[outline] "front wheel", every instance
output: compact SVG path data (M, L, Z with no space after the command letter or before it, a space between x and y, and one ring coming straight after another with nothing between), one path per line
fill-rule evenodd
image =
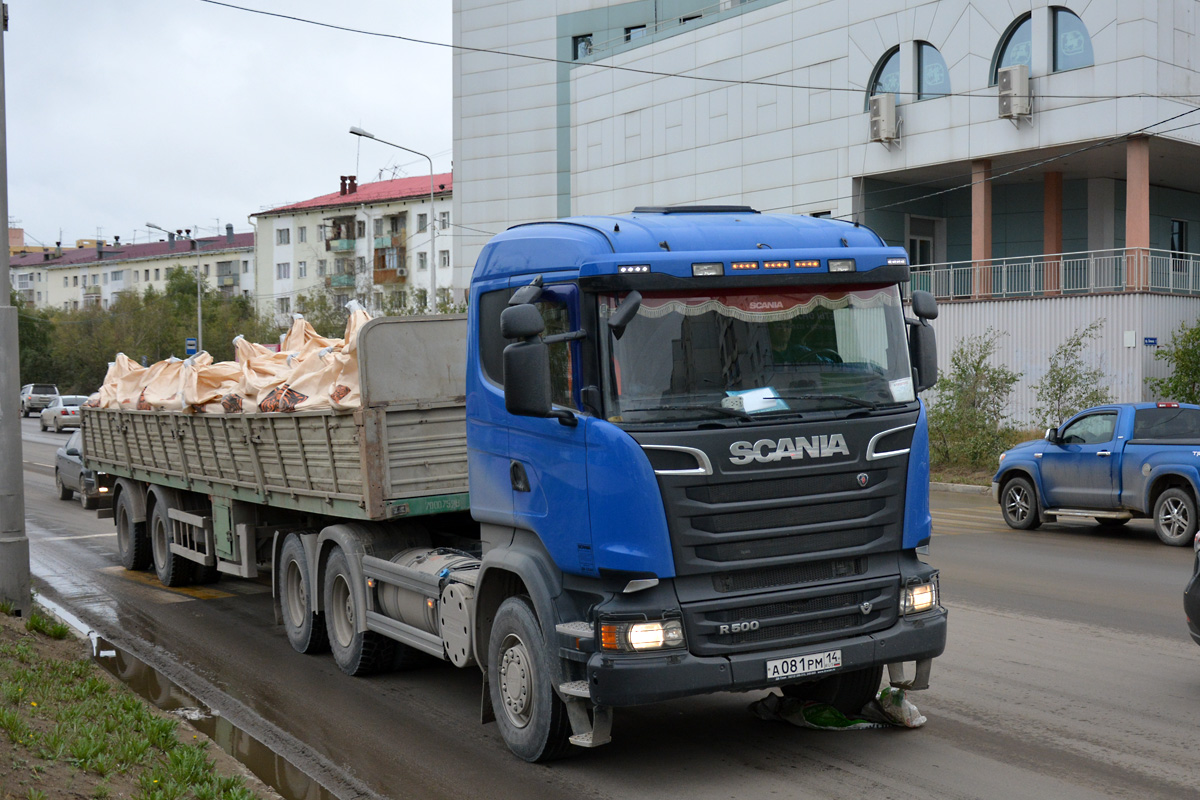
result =
M1197 520L1196 503L1189 491L1178 488L1170 488L1163 492L1156 501L1154 512L1155 531L1162 542L1174 546L1184 546L1192 543L1197 529Z
M529 762L541 762L563 757L569 746L570 726L565 706L554 690L551 656L544 645L544 639L534 610L527 597L510 597L501 604L496 614L488 645L488 681L491 701L502 737L514 754Z
M861 713L864 707L874 699L879 689L883 672L883 665L834 674L811 683L787 685L781 688L784 695L810 702L816 702L830 705L846 716L852 717Z
M98 506L98 499L93 497L88 496L85 490L81 489L79 492L79 497L81 505L84 510L95 510Z
M357 621L365 611L356 601L352 586L354 579L343 551L339 547L330 556L326 564L323 597L329 643L335 661L344 673L354 676L371 674L391 665L394 655L394 642L373 631L359 631Z
M1014 477L1006 483L1001 495L1001 507L1003 519L1009 527L1019 530L1032 530L1040 526L1041 522L1035 491L1031 482L1025 477Z
M71 500L73 496L74 492L71 488L65 486L62 481L60 473L56 469L55 476L55 484L60 500Z
M330 648L324 619L313 611L313 601L316 597L305 551L301 537L289 533L280 552L281 601L284 625L290 643L297 652L308 654L323 652Z

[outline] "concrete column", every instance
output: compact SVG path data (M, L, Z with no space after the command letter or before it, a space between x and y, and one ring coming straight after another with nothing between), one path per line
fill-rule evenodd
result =
M1043 255L1062 254L1063 246L1062 238L1063 224L1062 200L1063 196L1063 176L1061 172L1049 172L1044 175L1043 228ZM1046 259L1043 263L1043 289L1046 294L1058 294L1061 288L1061 261L1057 259Z
M1126 289L1146 288L1147 282L1148 249L1150 244L1149 225L1149 137L1137 137L1128 141L1126 147L1126 218L1125 245L1127 249Z
M972 227L973 297L990 296L992 290L990 262L992 255L992 186L991 182L992 164L990 158L972 161L972 195L971 199Z

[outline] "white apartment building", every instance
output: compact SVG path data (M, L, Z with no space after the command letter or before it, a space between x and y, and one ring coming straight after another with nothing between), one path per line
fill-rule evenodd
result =
M1200 317L1200 263L1188 238L1200 224L1200 11L1192 0L1016 0L1000 3L977 0L635 0L454 0L455 175L454 216L466 228L496 231L521 222L580 214L623 213L638 205L745 204L764 212L831 215L861 222L910 252L914 287L933 290L943 308L937 324L943 370L957 341L990 328L1003 332L999 359L1024 375L1014 395L1014 416L1027 419L1048 354L1073 331L1101 317L1106 327L1091 356L1107 371L1119 400L1151 399L1143 379L1164 373L1154 354L1180 325ZM483 239L460 248L456 284L465 285Z
M432 308L435 296L443 304L464 302L463 286L452 285L452 179L449 173L433 175L432 198L430 177L396 179L358 185L355 176L342 176L339 191L255 214L257 229L256 261L264 266L258 273L257 295L260 312L275 314L283 325L292 312L303 311L305 302L323 295L339 307L354 298L376 313L394 313L404 309Z
M116 296L123 292L143 293L147 288L164 291L169 273L176 268L184 268L193 273L198 270L206 286L228 296L247 296L253 291L255 266L254 233L233 234L231 225L226 236L183 238L138 244L96 242L90 246L15 255L11 257L10 281L24 302L38 308L73 310L94 307L107 309Z

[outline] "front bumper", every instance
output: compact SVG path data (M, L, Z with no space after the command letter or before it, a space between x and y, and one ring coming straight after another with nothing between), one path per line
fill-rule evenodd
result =
M1187 622L1190 635L1196 643L1200 645L1200 556L1198 556L1195 565L1193 575L1189 581L1184 592L1184 609L1187 616Z
M769 688L785 683L766 679L766 661L838 649L842 650L843 672L885 664L931 658L941 655L945 648L948 612L942 607L934 611L909 618L902 618L890 628L882 632L797 648L724 656L699 657L686 652L633 655L594 654L588 659L587 674L591 699L598 704L616 707L639 705L676 698L721 691L740 691Z

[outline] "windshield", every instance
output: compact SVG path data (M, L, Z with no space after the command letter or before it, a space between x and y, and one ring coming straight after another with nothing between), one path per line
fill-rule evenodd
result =
M829 287L762 289L719 294L646 292L639 309L619 339L604 330L606 369L606 414L612 421L633 422L693 420L722 417L756 418L821 411L870 409L915 401L899 289L896 285L847 289ZM600 295L600 318L606 323L625 295Z

